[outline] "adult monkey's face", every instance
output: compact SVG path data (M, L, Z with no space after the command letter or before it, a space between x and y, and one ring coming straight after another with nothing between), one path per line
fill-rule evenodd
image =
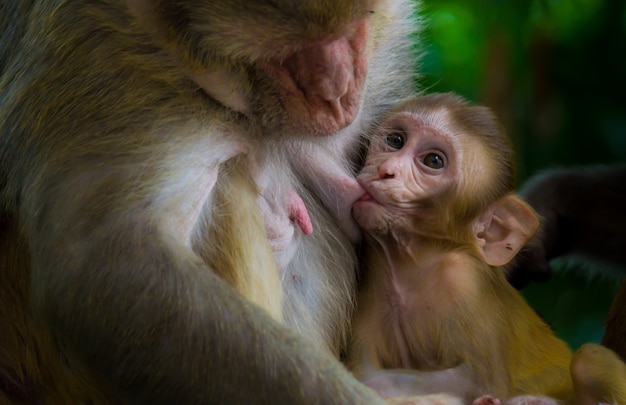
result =
M351 124L358 114L367 73L367 49L370 20L384 6L381 1L363 0L302 0L297 2L260 0L256 2L247 2L245 8L237 1L201 2L196 0L176 1L127 0L136 14L150 15L147 23L158 27L155 32L183 60L191 78L210 96L231 109L242 113L272 131L288 131L304 135L329 136Z

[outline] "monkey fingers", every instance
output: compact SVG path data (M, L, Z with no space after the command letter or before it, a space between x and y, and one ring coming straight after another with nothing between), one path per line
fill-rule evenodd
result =
M517 396L507 399L509 400L504 401L491 395L484 395L473 401L472 405L541 405L557 405L560 403L554 399L548 397L542 396L525 395Z
M472 405L499 405L501 404L501 400L491 395L484 395L472 401Z
M510 398L504 402L504 405L558 405L560 402L552 398L547 397L543 396L525 395L521 395Z

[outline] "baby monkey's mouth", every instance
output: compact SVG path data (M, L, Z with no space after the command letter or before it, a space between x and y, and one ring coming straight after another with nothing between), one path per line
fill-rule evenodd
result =
M355 202L355 203L360 202L372 202L380 204L380 202L371 194L368 182L361 176L357 176L356 180L363 189L365 193L361 195Z
M371 195L370 193L366 191L363 195L356 200L356 202L360 202L367 201L377 202Z

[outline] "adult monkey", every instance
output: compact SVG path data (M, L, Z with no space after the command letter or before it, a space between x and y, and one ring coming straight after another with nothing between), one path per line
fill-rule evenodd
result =
M34 1L0 0L0 64L0 181L2 204L0 326L0 401L35 403L129 402L180 403L374 403L381 400L355 381L333 357L341 350L352 305L355 260L350 242L358 237L348 213L358 193L351 166L359 141L358 134L390 106L412 92L414 67L409 36L415 29L412 3L408 0L251 0L245 1L169 0L41 0ZM235 237L215 232L216 200L232 192L234 202L258 200L265 226L242 220L237 226L239 236L269 233L281 274L285 302L282 313L287 328L230 288L224 279L241 291L234 274L254 263L254 258L214 260L216 255L232 253L215 247L244 245ZM206 263L226 263L233 268L212 268ZM272 271L274 264L258 263L263 271ZM242 188L232 186L231 179L243 179ZM252 173L257 186L248 185Z

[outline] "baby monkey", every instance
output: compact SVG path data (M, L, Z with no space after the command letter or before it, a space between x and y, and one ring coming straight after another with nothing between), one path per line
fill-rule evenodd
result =
M500 398L511 403L555 404L552 398L569 402L574 400L572 382L569 371L572 354L566 343L560 340L508 282L500 268L512 259L539 226L535 211L514 193L515 184L513 151L509 140L492 112L486 107L472 106L459 96L447 93L428 95L402 103L377 129L371 141L365 165L357 179L367 192L353 205L353 214L364 233L364 269L348 364L359 379L386 397L405 397L428 393L448 392L475 404L500 403Z

